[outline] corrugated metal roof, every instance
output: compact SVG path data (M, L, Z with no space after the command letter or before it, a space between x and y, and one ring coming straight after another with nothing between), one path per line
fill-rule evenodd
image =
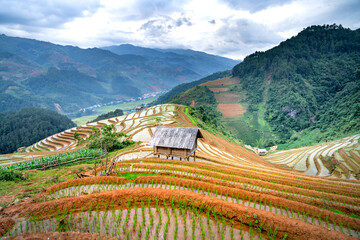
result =
M199 129L197 128L175 127L166 127L161 126L157 127L153 136L149 143L154 146L163 147L175 148L186 149L192 149L194 145L197 138L201 138L203 137Z

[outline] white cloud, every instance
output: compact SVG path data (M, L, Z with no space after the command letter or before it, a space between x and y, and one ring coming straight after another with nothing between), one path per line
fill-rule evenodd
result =
M76 45L82 47L95 47L125 43L148 47L171 48L175 47L188 48L239 59L255 51L265 50L294 35L309 25L319 25L336 23L354 29L360 27L360 4L358 0L321 0L317 1L309 0L261 0L257 1L247 0L188 0L184 1L170 0L76 0L58 0L48 1L44 0L30 1L0 0L0 32L13 36L27 37L62 44Z

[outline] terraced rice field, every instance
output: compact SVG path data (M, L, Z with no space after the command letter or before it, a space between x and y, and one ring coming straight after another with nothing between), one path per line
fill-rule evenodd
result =
M29 200L3 209L0 224L0 232L13 239L28 239L47 236L44 232L61 232L57 236L77 237L81 239L269 239L354 239L360 238L360 207L360 181L342 178L334 174L325 175L328 163L325 159L323 165L314 161L320 156L338 155L344 160L336 167L347 166L355 171L358 165L352 165L349 161L358 164L359 154L358 135L325 144L288 151L278 152L263 158L236 144L202 130L203 138L198 140L196 159L192 158L188 161L176 159L172 160L153 156L151 147L148 143L157 124L172 126L193 127L192 121L182 112L182 106L174 105L163 105L150 108L137 113L133 113L116 120L116 128L130 135L133 140L143 141L132 149L118 154L113 157L115 163L111 176L100 176L75 179L53 184ZM66 131L42 142L55 147L51 142L64 136ZM104 174L105 167L96 169L98 174ZM32 153L58 152L50 149ZM86 174L95 174L93 169ZM104 120L103 124L113 123Z
M215 93L215 97L218 103L219 103L217 107L220 112L226 117L240 116L246 112L246 110L240 102L239 104L239 99L242 99L243 97L241 94L234 92L229 91L230 87L231 86L239 82L238 78L227 77L227 78L220 79L212 81L202 84L202 86L208 86L211 91Z
M135 138L134 141L149 141L150 136L147 133L149 128L154 127L157 123L156 118L160 118L163 125L164 124L170 124L174 122L173 116L172 112L176 110L178 106L170 105L159 105L137 112L126 115L84 125L70 129L48 137L26 148L26 153L5 155L0 160L0 165L14 164L22 161L26 161L33 156L39 157L43 156L52 155L63 152L77 150L83 146L77 146L77 143L73 136L74 132L78 132L80 138L87 138L92 132L92 128L95 127L99 128L104 125L114 124L117 132L123 132ZM142 125L142 129L138 128Z
M360 184L346 181L341 182L331 178L326 180L299 174L295 176L288 172L253 169L226 164L219 168L216 162L192 162L161 159L152 157L127 160L122 160L117 163L113 174L120 176L125 173L140 174L135 180L128 180L124 177L106 176L71 180L53 185L34 197L34 201L21 204L5 209L3 213L12 219L9 235L54 231L68 231L98 233L121 239L263 239L353 239L360 237L358 228L360 220L349 216L343 215L322 208L325 207L349 213L360 213ZM146 172L147 176L140 176Z
M275 164L285 165L294 170L305 173L305 174L321 176L354 179L358 179L359 181L360 166L358 144L358 139L360 138L360 134L329 142L307 147L276 152L263 157L265 160Z

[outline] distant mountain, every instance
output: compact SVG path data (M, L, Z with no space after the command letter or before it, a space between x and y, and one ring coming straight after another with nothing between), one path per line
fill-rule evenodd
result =
M96 48L86 49L70 46L63 46L36 40L0 35L0 102L7 102L0 105L0 111L13 110L28 106L42 107L55 110L60 108L65 112L72 112L99 103L123 98L138 97L145 93L165 90L182 83L190 82L217 71L231 69L237 62L233 60L198 52L187 50L183 53L164 53L158 50L143 48L127 45L130 50L119 52ZM192 53L196 57L191 57L188 53ZM208 63L201 63L196 61L203 61Z
M226 80L212 82L201 86L201 88L208 88L214 92L213 100L217 100L217 104L203 106L207 109L212 108L215 112L220 102L229 109L236 108L240 103L244 111L235 117L230 113L221 120L226 128L246 143L261 147L266 147L282 143L284 148L291 147L298 147L332 139L360 131L360 30L350 30L337 25L326 25L322 26L312 26L305 29L296 36L283 42L278 46L265 52L257 52L246 57L243 61L232 69L233 82ZM199 103L195 106L199 108L204 99L196 99L202 96L193 89L182 93L169 101L182 104ZM214 102L207 98L206 103Z
M102 49L108 50L119 55L124 55L126 54L142 56L155 61L162 61L176 65L183 66L201 75L202 76L206 76L212 73L229 69L231 69L240 62L230 59L218 56L208 54L203 52L195 51L188 49L154 49L134 46L129 44L122 44L122 45L103 47Z

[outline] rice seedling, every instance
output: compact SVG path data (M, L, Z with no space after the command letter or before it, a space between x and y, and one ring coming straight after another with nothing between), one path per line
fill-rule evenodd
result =
M150 228L148 225L146 232L145 239L148 240L149 240L150 234Z
M196 224L194 214L194 212L191 212L192 222L192 239L195 240L195 234Z
M344 233L344 231L342 222L339 222L340 231L343 233Z
M347 229L350 236L352 236L351 229L349 224L347 224Z
M335 219L332 219L333 224L334 228L335 231L336 229L336 225L337 227Z
M326 216L326 222L327 228L331 228L330 227L328 216Z
M267 235L269 239L270 240L274 240L277 234L277 227L275 227L274 232L271 227L267 230Z
M132 230L135 231L137 226L137 220L138 212L136 206L136 199L134 204L135 206L134 205L134 210L135 214L134 212L133 223Z

